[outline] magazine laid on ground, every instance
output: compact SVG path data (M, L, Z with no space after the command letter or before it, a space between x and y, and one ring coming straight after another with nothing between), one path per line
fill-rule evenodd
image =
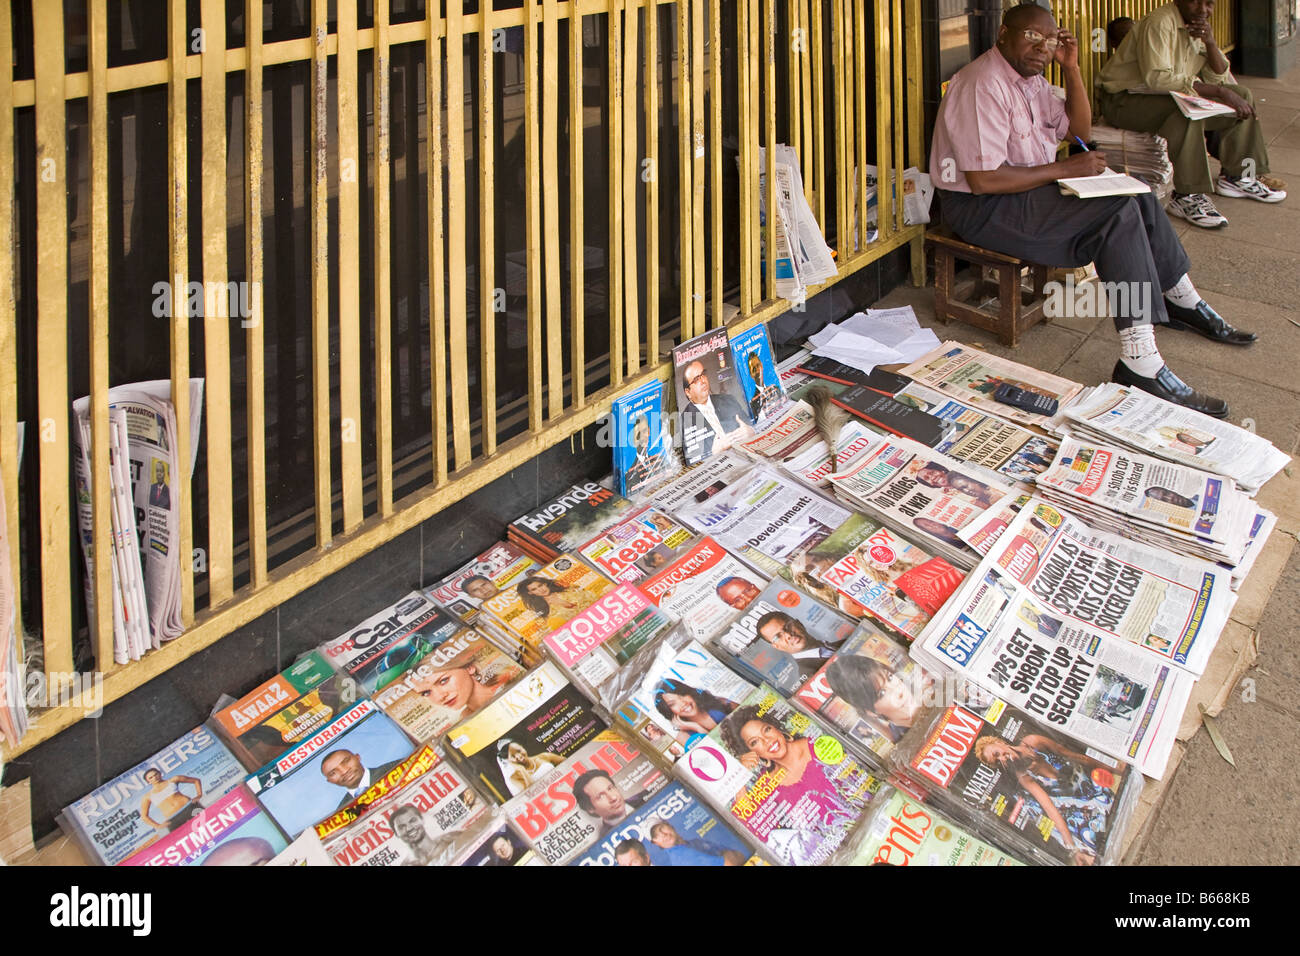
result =
M192 817L180 827L123 861L121 866L257 866L267 864L287 847L287 842L247 788L241 784L210 806Z
M463 621L470 622L474 620L483 601L494 596L536 570L539 565L511 542L499 542L426 590L426 596Z
M525 673L525 668L494 645L476 630L465 628L431 651L412 668L373 696L375 703L405 730L414 741L430 741L440 736L453 725L476 712L492 700L510 684Z
M999 700L986 709L955 705L924 711L916 727L891 755L904 783L930 795L930 804L972 821L984 833L1029 861L1085 866L1116 862L1121 849L1123 833L1142 788L1142 778L1127 765L1066 736L1058 725L1041 723Z
M692 544L694 534L665 511L646 505L579 546L578 553L594 567L616 582L638 583L648 575L666 566Z
M973 835L941 814L932 807L916 801L902 791L883 786L874 800L862 825L863 838L850 858L837 861L850 865L928 866L1020 866L1024 864L999 848Z
M636 815L669 781L642 752L614 730L606 730L573 751L551 774L528 787L506 804L503 811L539 857L552 865L567 865L588 849L596 846L598 854L630 824L638 822Z
M404 762L416 749L405 733L370 700L361 700L317 733L306 738L247 778L247 785L282 830L291 837L342 809Z
M516 643L533 648L539 647L546 635L570 621L615 587L615 583L576 557L565 555L556 558L533 574L519 580L514 587L484 602L482 610Z
M829 607L782 579L774 580L748 605L744 614L714 639L714 646L736 670L756 683L765 681L788 696L819 670L835 651L858 628L856 620Z
M731 813L734 823L756 841L767 855L785 865L818 865L827 861L853 830L881 783L847 751L842 741L784 700L773 688L761 685L712 731L706 742L696 746L675 764L676 772L720 810Z
M520 517L507 526L507 538L540 563L545 564L563 553L575 551L580 544L618 520L636 507L631 501L594 481L587 481L573 486L548 502Z
M697 641L691 640L675 648L669 641L660 645L653 660L633 692L615 715L645 741L644 747L666 754L669 759L675 759L702 739L753 690L753 685L737 675Z
M314 830L336 866L415 866L450 865L474 850L490 811L486 802L476 794L456 768L444 762L435 749L426 745L397 767L389 777L371 786L348 806L317 824Z
M360 695L370 695L397 679L431 651L449 639L461 628L460 621L440 608L419 591L413 591L392 605L378 612L339 636L321 645L319 649L338 671L356 682Z
M656 490L650 498L651 503L675 517L683 506L704 501L742 480L754 466L753 460L733 449L722 454L714 456L691 468Z
M59 819L60 826L79 843L89 858L105 865L115 865L141 850L163 840L240 784L245 772L235 757L213 733L202 725L65 808Z
M211 718L211 725L248 771L256 770L285 751L288 746L314 733L332 721L342 709L350 707L358 698L357 687L348 678L338 675L320 651L314 650L305 654L282 672L234 702L224 696Z
M551 773L568 756L608 726L594 711L590 703L565 677L557 665L549 661L524 676L470 718L450 729L444 738L444 751L464 768L467 776L486 795L500 805Z
M733 557L711 537L705 536L669 566L641 582L640 587L649 600L680 621L685 635L707 642L744 611L767 583L767 579Z

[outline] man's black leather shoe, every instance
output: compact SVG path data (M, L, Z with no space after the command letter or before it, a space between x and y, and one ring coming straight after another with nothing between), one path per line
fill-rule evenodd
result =
M1238 345L1249 345L1258 339L1255 333L1236 329L1225 321L1203 298L1194 309L1176 305L1166 300L1165 304L1170 320L1169 324L1171 328L1196 332L1211 340L1225 344Z
M1226 418L1229 410L1227 403L1220 399L1197 392L1175 375L1166 364L1153 379L1139 376L1120 360L1113 370L1112 379L1115 383L1138 388L1164 400L1216 418Z

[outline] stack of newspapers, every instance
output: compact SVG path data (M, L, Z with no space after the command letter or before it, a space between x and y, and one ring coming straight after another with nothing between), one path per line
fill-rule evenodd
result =
M1050 468L1037 477L1038 494L1087 520L1090 525L1182 554L1235 566L1241 562L1251 538L1250 531L1257 507L1229 478L1144 455L1120 447L1066 438Z
M1123 172L1148 184L1162 204L1168 200L1172 192L1173 168L1168 156L1166 140L1154 133L1122 130L1107 126L1093 124L1091 139L1097 149L1106 153L1107 163L1114 170Z
M100 627L111 626L114 637L114 658L117 663L132 661L182 633L179 538L180 498L176 477L180 466L192 473L197 454L203 386L202 378L189 380L191 460L183 463L176 460L177 428L169 381L159 380L109 389L109 436L112 608L98 609L95 604L91 486L92 461L90 400L87 396L73 402L76 480L79 529L86 569L86 599L91 636L96 641ZM101 613L111 614L111 624Z
M802 303L806 298L808 287L824 283L838 274L832 251L828 247L805 195L797 153L789 146L779 145L775 147L774 162L776 185L777 215L771 216L767 207L766 159L764 147L759 148L760 214L765 225L771 223L773 228L765 233L765 242L769 233L775 245L775 281L777 294L795 303Z
M1113 383L1105 383L1081 393L1077 400L1063 410L1063 430L1081 439L1122 446L1162 459L1232 478L1246 492L1252 495L1292 459L1267 440L1251 431L1179 406L1136 389Z

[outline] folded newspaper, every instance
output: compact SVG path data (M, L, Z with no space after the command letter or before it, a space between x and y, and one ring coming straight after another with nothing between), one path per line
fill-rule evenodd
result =
M1058 400L1062 408L1084 389L1080 384L954 341L946 341L938 348L901 370L902 374L921 384L973 407L1020 424L1048 430L1054 425L1050 418L997 402L992 398L998 386L1005 383Z
M1126 386L1106 382L1084 392L1061 412L1065 427L1076 436L1111 444L1119 444L1157 457L1232 478L1249 494L1253 494L1292 460L1260 435Z
M1057 725L1078 739L1157 778L1163 774L1194 679L1202 671L1232 604L1227 573L1203 562L1171 556L1091 529L1045 502L1031 501L997 540L986 557L915 642L910 654L930 670L951 669L1041 720Z
M178 554L181 496L175 479L182 464L176 461L177 426L168 379L119 386L108 391L110 415L110 479L114 606L101 610L112 618L115 660L122 664L182 634L184 627L181 615L181 561L190 557ZM93 532L91 495L92 475L90 401L88 396L73 401L76 481L79 529L86 568L86 597L92 640L102 622L94 601ZM183 463L192 475L197 456L202 408L203 379L189 379L190 461Z
M764 229L763 242L768 242L770 234L775 245L775 287L778 295L796 303L804 302L809 287L823 283L837 275L835 261L805 196L797 152L789 146L777 145L773 156L776 181L777 215L771 216L767 206L767 170L765 148L759 147L759 190L760 218L764 225L774 222L774 229ZM765 250L762 259L765 269L766 257Z

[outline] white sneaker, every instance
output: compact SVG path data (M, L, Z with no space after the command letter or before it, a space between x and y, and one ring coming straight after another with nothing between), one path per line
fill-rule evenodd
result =
M1284 190L1273 189L1257 179L1233 179L1221 173L1215 184L1216 192L1221 195L1236 198L1249 198L1268 203L1275 203L1284 200L1287 194Z
M1215 207L1206 194L1189 194L1184 196L1174 195L1167 208L1170 214L1183 218L1195 225L1204 228L1215 228L1227 225L1228 221Z

